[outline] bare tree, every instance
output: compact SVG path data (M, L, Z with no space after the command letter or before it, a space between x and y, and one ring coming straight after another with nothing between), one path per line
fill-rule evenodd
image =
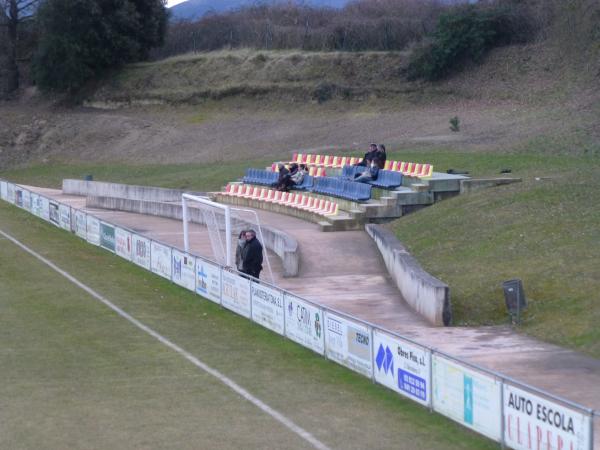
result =
M7 41L6 60L5 70L6 74L5 89L7 93L11 93L17 90L19 86L18 51L19 27L25 22L33 19L38 4L40 0L0 0L0 27L6 28Z

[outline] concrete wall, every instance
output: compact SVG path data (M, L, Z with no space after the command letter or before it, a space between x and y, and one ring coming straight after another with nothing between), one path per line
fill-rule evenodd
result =
M64 179L62 185L62 190L64 194L83 196L110 197L138 200L156 201L160 202L181 201L181 195L186 191L153 187L130 185L125 184L69 179Z
M441 326L450 324L452 319L449 288L447 285L424 271L418 262L408 252L390 231L378 225L370 224L364 226L367 232L375 241L382 255L389 273L395 281L405 300L410 305L420 314L433 324Z
M86 206L92 208L99 208L132 212L182 220L182 204L160 202L101 196L87 196L86 201ZM261 225L265 246L279 256L283 263L284 277L293 277L298 275L299 265L299 253L298 244L295 239L281 231L265 225ZM199 208L189 207L190 222L205 224ZM253 225L238 219L232 219L233 229L253 228Z

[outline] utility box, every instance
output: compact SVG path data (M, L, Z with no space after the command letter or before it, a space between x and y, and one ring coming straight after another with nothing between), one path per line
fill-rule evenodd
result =
M506 305L507 308L510 314L519 316L521 310L525 309L527 305L522 283L521 279L514 279L503 282L503 287Z

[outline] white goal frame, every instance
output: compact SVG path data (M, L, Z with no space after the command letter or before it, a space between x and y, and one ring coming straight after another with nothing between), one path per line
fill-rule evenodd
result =
M263 235L258 215L255 210L238 208L233 208L229 205L215 202L205 197L182 193L182 213L184 241L184 249L186 253L190 253L189 244L189 221L188 202L194 202L202 204L222 210L224 214L225 224L225 237L226 267L233 267L232 258L232 237L231 214L232 210L252 214L254 217L260 240L263 246L264 257L272 283L274 282L273 274L267 252L266 244Z

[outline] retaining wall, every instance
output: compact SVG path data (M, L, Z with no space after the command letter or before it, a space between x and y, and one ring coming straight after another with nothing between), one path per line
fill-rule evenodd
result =
M390 231L376 224L369 224L365 226L367 232L375 241L382 255L389 273L395 281L405 300L410 305L421 315L434 325L450 325L452 319L449 286L424 271L416 259L402 245Z
M87 196L86 201L86 207L117 210L182 220L183 214L181 204L169 203L102 196ZM293 238L280 230L265 225L261 225L265 246L279 256L283 263L284 277L294 277L298 275L299 265L299 253L297 241ZM199 208L189 207L189 220L194 223L205 224ZM254 224L248 223L238 219L231 219L234 229L252 228Z
M112 197L136 200L156 201L160 202L181 201L181 195L186 192L191 193L187 191L171 189L115 183L91 181L72 179L64 179L62 185L62 190L64 194L83 196Z

